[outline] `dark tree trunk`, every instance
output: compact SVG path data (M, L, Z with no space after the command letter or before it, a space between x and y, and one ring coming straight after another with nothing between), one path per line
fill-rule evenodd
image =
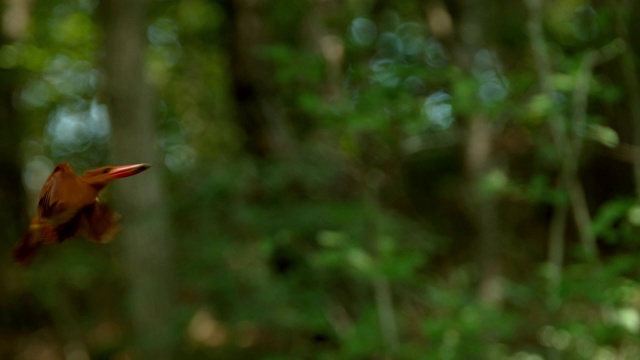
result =
M10 269L14 266L11 256L11 247L20 239L28 224L28 210L25 204L26 196L21 176L22 168L20 145L24 135L24 123L15 106L15 96L19 93L22 81L22 74L19 68L0 69L0 240L2 238L0 268L3 279L9 279L15 272ZM2 336L0 343L0 358L8 358L18 351L20 340L20 330L16 326L20 320L20 325L30 322L29 312L23 310L29 306L16 308L15 303L24 304L24 293L13 292L4 280L0 288L0 320ZM0 47L13 43L23 37L30 16L29 11L29 6L26 1L5 5L1 12L3 16L2 31L0 35ZM13 14L19 13L21 21L13 21L9 27L7 16L9 11Z
M22 135L22 126L14 107L13 100L13 95L16 89L16 71L11 69L2 69L0 73L0 109L0 211L1 237L7 240L4 244L12 244L11 239L15 240L19 239L21 228L27 224L24 192L21 176L19 145Z
M0 237L7 241L2 242L8 247L18 240L27 224L27 211L25 205L24 189L21 177L22 170L21 163L20 144L23 134L23 127L14 103L14 95L18 90L20 79L19 69L14 68L0 69L0 225ZM18 3L6 7L3 14L10 12L15 15L21 15L22 22L12 21L9 25L4 18L0 37L0 46L10 43L22 37L27 26L29 5ZM5 256L3 262L9 262L11 257ZM15 14L25 12L26 14ZM8 250L2 252L7 254Z
M263 14L264 7L269 3L263 0L229 0L227 10L230 21L230 39L229 43L233 77L234 97L236 101L236 119L245 136L245 150L258 157L264 157L271 154L285 152L290 149L290 143L291 139L287 125L286 113L277 89L273 82L274 78L273 70L264 57L265 46L269 44L269 37L270 29Z
M146 16L147 0L110 0L101 2L101 12L105 35L105 51L104 66L106 74L106 93L112 125L112 156L114 164L124 164L138 162L151 162L153 168L137 178L114 184L115 201L122 216L122 231L119 238L123 251L125 269L129 284L129 300L132 324L135 332L138 359L170 359L172 350L168 320L173 296L171 283L172 271L172 240L170 236L166 197L162 180L163 162L159 154L154 116L152 92L145 80L144 58L146 43Z

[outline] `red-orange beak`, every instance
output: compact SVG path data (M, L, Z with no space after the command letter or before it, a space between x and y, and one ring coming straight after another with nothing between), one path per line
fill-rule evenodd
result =
M126 165L122 166L116 166L110 169L109 173L110 177L117 178L122 178L132 176L137 174L149 168L150 164L143 163L143 164Z

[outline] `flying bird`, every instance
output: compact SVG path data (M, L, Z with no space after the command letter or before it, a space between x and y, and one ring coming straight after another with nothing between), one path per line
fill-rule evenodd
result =
M83 236L95 242L102 243L112 240L119 230L118 223L119 216L102 203L98 196L99 192L113 180L135 175L149 168L149 164L139 164L119 166L107 166L87 171L81 176L76 175L68 163L60 163L53 171L46 181L39 196L36 216L32 219L27 232L14 248L13 257L16 262L24 265L29 263L41 245L57 243L76 236Z

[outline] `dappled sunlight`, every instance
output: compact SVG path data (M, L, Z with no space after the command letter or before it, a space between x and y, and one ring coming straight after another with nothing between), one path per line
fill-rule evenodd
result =
M30 191L35 193L40 191L42 185L50 174L55 166L50 159L42 156L37 156L32 159L26 164L25 169L23 175L23 180L25 184Z
M637 264L640 227L640 103L638 50L634 40L640 8L633 0L617 4L579 0L467 1L402 1L194 0L142 2L83 0L45 2L8 0L2 14L0 49L0 230L5 256L0 259L0 360L403 359L640 359L640 268ZM104 165L135 164L146 171L97 195L93 183L87 201L119 211L120 233L108 244L53 239L51 232L91 238L90 218L70 216L67 205L79 192L43 185L58 163L69 162L78 174ZM11 262L12 246L48 243L28 267ZM29 223L44 205L56 210ZM75 207L89 213L84 198Z
M484 105L494 105L505 100L509 93L509 84L507 79L502 73L502 67L495 53L486 49L482 49L475 54L472 71L477 80L481 83L478 91L478 95Z
M191 169L196 165L197 161L197 154L195 150L191 147L187 145L173 145L166 148L165 163L168 169L177 173L183 172L187 171Z
M376 24L372 21L366 18L359 17L354 19L351 24L350 29L350 34L353 41L357 44L361 46L368 46L373 43L377 36L377 28Z
M210 312L204 309L200 309L194 314L189 323L188 328L188 335L190 340L201 346L214 347L223 346L228 340L228 331L225 326L217 321Z
M440 91L429 96L424 102L422 112L430 126L439 130L444 130L448 128L452 125L454 120L453 115L453 108L451 102L452 97L448 94Z
M106 106L98 104L95 100L88 104L83 102L64 107L59 108L52 114L47 127L47 132L51 139L52 155L59 158L72 153L76 153L85 151L94 143L105 142L110 134L110 126Z

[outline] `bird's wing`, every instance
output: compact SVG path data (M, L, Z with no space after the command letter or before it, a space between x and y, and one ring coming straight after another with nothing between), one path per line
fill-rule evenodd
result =
M56 224L63 224L73 219L80 210L94 202L98 193L88 185L78 180L77 176L71 172L64 171L62 167L57 167L48 178L41 191L38 204L38 214L40 218L47 219Z
M103 243L111 241L119 231L119 226L118 222L119 218L118 214L112 211L98 199L95 203L84 208L80 214L80 225L77 234L86 237L95 242Z
M42 218L49 218L53 214L57 203L56 198L57 190L58 192L57 186L62 180L62 171L60 167L56 167L56 168L50 175L43 186L39 196L38 209L38 215Z

